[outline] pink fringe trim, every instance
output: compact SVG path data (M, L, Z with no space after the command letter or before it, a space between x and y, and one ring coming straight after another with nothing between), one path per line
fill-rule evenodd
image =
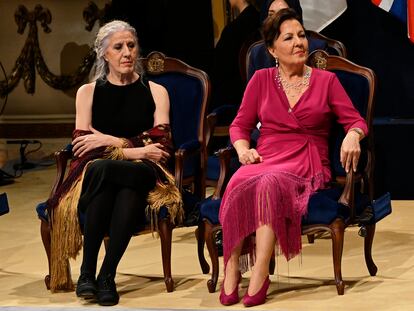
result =
M244 182L236 186L225 194L220 209L220 222L223 228L223 234L224 262L227 263L233 249L248 236L255 232L257 228L265 224L270 225L274 230L279 248L288 261L301 252L301 217L306 214L310 195L324 184L323 175L319 174L311 178L304 178L288 172L269 172L248 179ZM250 267L255 262L254 239L249 238L244 241L243 252L251 255L249 259L245 256L240 257L240 267L243 273L248 269L250 258Z

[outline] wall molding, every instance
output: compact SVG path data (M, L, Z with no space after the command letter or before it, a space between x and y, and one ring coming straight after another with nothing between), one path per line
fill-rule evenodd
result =
M36 138L56 138L71 137L73 131L75 127L75 122L71 123L16 123L8 124L0 123L0 127L1 139L7 139L11 138L15 139Z
M89 51L73 74L69 75L55 75L49 69L44 60L39 43L37 22L46 34L52 31L49 26L52 20L52 16L49 9L37 4L33 11L29 11L24 5L19 5L16 10L14 16L17 26L17 33L23 34L27 25L29 26L28 36L11 72L4 80L0 81L0 97L4 97L13 91L13 90L23 78L25 91L29 94L35 94L36 70L44 82L54 89L66 90L78 85L89 75L96 57L92 47ZM101 26L104 21L104 17L111 5L107 3L101 11L91 0L83 12L83 17L86 23L85 29L90 32L97 20Z
M24 115L5 115L0 118L0 124L15 124L36 123L74 123L76 114L49 114L37 115L26 114Z

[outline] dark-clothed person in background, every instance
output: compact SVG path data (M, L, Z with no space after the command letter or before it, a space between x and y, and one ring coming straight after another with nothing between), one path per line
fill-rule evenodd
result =
M275 64L274 58L270 55L265 44L264 43L260 43L251 48L250 53L249 64L247 76L247 82L252 77L255 71L260 69L273 67ZM302 9L299 0L269 0L265 2L261 14L261 18L266 18L276 13L281 9L286 8L292 8L298 15L302 23L303 22ZM313 38L308 38L309 53L317 49L325 49L326 45L323 41Z
M246 0L229 0L231 7L239 11L238 17L225 26L217 43L214 52L214 62L213 71L211 75L212 83L212 95L210 105L210 110L223 105L234 105L238 106L240 104L244 88L243 82L241 77L239 63L239 54L243 44L253 36L258 36L259 22L259 13L253 5Z

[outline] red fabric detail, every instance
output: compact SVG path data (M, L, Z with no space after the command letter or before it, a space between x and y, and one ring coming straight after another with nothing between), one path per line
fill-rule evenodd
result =
M246 237L253 233L262 225L266 224L270 225L275 233L280 249L288 261L301 252L301 217L306 214L308 202L310 195L323 185L323 176L319 175L309 179L300 177L287 172L270 172L252 177L235 187L223 197L222 203L226 208L220 210L220 219L223 229L224 245L224 261L227 262L233 249ZM251 239L246 239L244 247L253 257L254 251L254 245ZM239 226L234 224L244 224Z
M100 147L87 152L83 157L74 157L71 162L69 172L64 181L53 196L49 198L47 202L46 202L49 209L53 210L59 203L60 198L68 192L72 185L79 177L83 171L87 163L92 160L105 157L105 153L106 147ZM161 143L166 151L172 155L173 153L173 148L170 125L166 124L160 124L144 132L137 137L129 138L128 140L130 145L134 147L141 147L148 144L144 142L150 141L153 143ZM72 134L72 140L78 137L93 133L91 131L75 129ZM158 179L162 181L164 180L163 172L154 164L153 166L151 161L145 161L147 163L155 168L158 175Z
M407 19L408 35L411 42L414 43L414 1L412 0L408 0L408 6Z

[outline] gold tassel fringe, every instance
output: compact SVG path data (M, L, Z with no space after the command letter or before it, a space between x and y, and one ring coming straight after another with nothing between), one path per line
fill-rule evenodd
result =
M60 201L58 205L53 211L51 215L52 226L51 235L51 276L50 287L52 292L63 290L74 290L73 280L72 282L69 260L70 258L75 259L79 253L82 247L82 235L78 217L78 210L77 208L82 188L83 178L88 165L94 161L90 161L85 167L82 174ZM167 182L163 183L158 182L153 190L149 194L147 200L148 203L147 212L151 217L151 228L153 232L157 230L158 214L160 208L164 206L168 209L170 220L173 224L182 223L184 216L184 212L181 194L175 184L174 177L163 167L157 164L165 174ZM105 158L109 158L120 159L122 150L119 148L112 148Z
M79 222L78 213L78 202L80 197L84 175L87 168L92 161L90 161L85 167L81 175L73 184L70 189L61 199L57 207L52 211L51 218L52 223L51 232L51 273L50 288L52 292L60 290L73 290L74 286L71 277L69 258L75 259L79 253L82 247L82 234Z
M151 218L151 230L157 229L158 215L160 208L164 206L167 207L170 218L171 224L181 224L183 220L184 216L184 212L182 198L180 193L177 187L176 188L174 177L162 166L157 164L166 176L167 182L165 183L157 183L155 187L148 195L147 200L148 204L147 211Z

